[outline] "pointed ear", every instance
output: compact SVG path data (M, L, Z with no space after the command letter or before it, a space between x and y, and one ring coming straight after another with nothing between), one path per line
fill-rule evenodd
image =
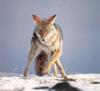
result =
M55 22L56 16L57 15L52 15L54 16L49 17L47 20L48 23L53 24Z
M41 18L35 15L32 15L33 20L37 25L41 20Z

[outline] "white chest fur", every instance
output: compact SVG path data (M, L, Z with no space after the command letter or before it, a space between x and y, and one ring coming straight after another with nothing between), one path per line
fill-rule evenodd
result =
M43 40L39 37L41 36L37 34L38 40L41 42L39 43L37 42L39 47L43 50L49 55L53 54L51 53L53 52L57 49L58 49L60 43L59 40L58 32L57 31L53 31L52 33L51 31L45 39L45 41L41 41Z

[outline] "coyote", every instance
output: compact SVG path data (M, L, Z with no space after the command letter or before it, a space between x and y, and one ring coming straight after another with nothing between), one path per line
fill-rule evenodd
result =
M54 23L55 19L56 19L56 15L54 15L46 19L42 19L38 16L34 15L32 15L33 21L34 21L36 25L33 35L31 42L31 47L28 58L28 62L25 68L23 75L26 76L27 76L28 72L28 70L32 62L32 61L34 57L35 63L35 68L36 74L40 76L49 74L50 71L53 66L54 71L54 75L57 76L59 71L60 73L63 78L66 77L65 74L65 72L60 61L60 57L62 53L62 45L63 37L62 32L60 26Z

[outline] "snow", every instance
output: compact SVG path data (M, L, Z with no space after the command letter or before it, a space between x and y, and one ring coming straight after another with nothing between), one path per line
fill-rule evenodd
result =
M47 89L33 89L36 88L41 87L48 88L48 87L50 88L56 84L62 82L63 79L59 76L60 77L55 77L52 75L47 76L39 77L35 75L30 75L29 77L25 78L21 75L17 74L4 73L0 73L0 91L50 91ZM68 81L69 84L71 84L71 86L78 88L82 91L100 91L100 74L69 74L71 75L66 75L70 78L72 78L76 80L74 81Z

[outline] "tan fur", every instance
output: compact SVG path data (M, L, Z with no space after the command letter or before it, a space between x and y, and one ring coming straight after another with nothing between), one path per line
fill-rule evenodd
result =
M24 73L24 74L22 75L27 76L29 67L32 62L33 58L35 59L35 70L37 75L40 75L49 74L50 71L53 65L54 72L54 75L57 76L59 72L63 76L61 77L65 77L65 72L62 65L61 64L60 59L59 59L62 53L62 36L60 31L59 28L54 25L54 20L55 22L56 15L49 17L48 19L42 20L40 17L33 15L33 19L36 24L37 25L33 34L32 41L32 43L28 59L28 62L25 68Z

